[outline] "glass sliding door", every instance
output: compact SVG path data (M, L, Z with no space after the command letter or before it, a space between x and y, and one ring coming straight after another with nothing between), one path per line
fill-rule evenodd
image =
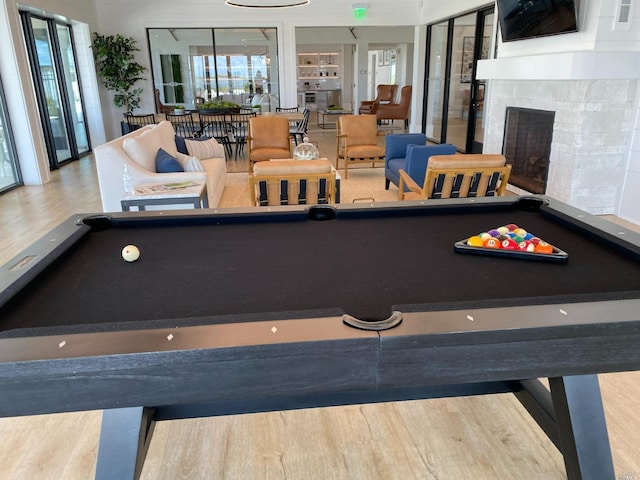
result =
M445 83L447 51L447 42L448 22L444 22L430 27L428 40L429 48L427 62L428 60L428 76L426 80L425 98L426 100L424 132L430 140L440 143L442 132L442 119L445 91L444 87Z
M89 143L87 133L84 108L80 91L80 86L76 63L75 54L73 46L72 32L70 26L61 24L56 24L56 30L60 50L62 67L62 72L65 78L64 85L66 88L66 95L70 104L69 117L75 136L75 142L78 156L89 152Z
M149 44L151 48L152 68L155 87L160 90L161 103L172 105L182 105L192 109L199 103L216 100L232 102L241 105L249 105L258 94L264 109L275 109L278 105L278 95L279 85L276 28L237 28L233 29L148 29Z
M76 64L70 27L52 20L35 16L28 12L21 12L23 29L28 50L31 69L49 157L50 168L55 169L65 162L79 158L80 154L87 153L90 149Z
M423 125L428 138L437 143L449 143L455 145L460 152L482 152L483 124L484 83L476 80L475 76L477 60L489 57L489 49L493 24L493 7L429 26L427 35L428 49L425 88L426 93Z
M0 193L22 184L22 180L18 166L17 156L5 101L4 91L0 79Z
M474 55L474 65L471 86L470 124L469 141L466 149L474 153L482 153L485 121L485 111L484 106L485 90L486 84L484 80L479 80L475 78L475 65L478 60L488 59L490 54L491 40L491 33L493 28L494 18L494 14L493 9L479 12L478 32L476 36L476 41Z

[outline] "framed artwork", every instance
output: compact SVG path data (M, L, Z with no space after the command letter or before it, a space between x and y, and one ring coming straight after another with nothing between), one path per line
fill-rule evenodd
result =
M386 50L383 52L384 60L384 65L386 66L390 65L390 58L391 54L390 50Z
M378 51L377 54L377 65L379 66L383 66L384 64L384 51Z

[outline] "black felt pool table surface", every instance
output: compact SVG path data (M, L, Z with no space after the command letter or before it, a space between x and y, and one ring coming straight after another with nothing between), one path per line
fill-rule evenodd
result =
M322 221L278 218L274 221L208 221L168 223L158 222L115 221L112 228L87 234L4 308L0 325L3 335L14 329L44 328L71 325L132 323L143 329L146 322L162 321L179 326L203 317L226 316L253 318L271 312L300 317L302 312L338 310L363 319L385 319L393 309L412 311L460 308L467 306L496 306L637 298L640 287L640 263L595 240L588 232L574 230L537 212L527 212L512 208L464 209L451 213L339 215L336 219ZM474 234L513 222L570 254L566 265L454 253L453 244ZM142 253L138 262L126 263L120 253L126 244L136 244Z

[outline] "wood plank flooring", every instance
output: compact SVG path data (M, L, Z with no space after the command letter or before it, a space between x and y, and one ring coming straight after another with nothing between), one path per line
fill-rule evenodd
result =
M280 479L347 480L473 479L477 480L510 479L545 480L566 478L561 455L510 394L488 396L352 406L166 422L157 424L142 475L144 480ZM101 416L101 411L0 419L0 480L86 480L94 475ZM53 182L43 186L23 187L0 196L0 262L6 262L26 246L73 213L101 211L93 160L88 157L53 173ZM640 480L640 372L601 375L600 379L617 480ZM322 151L335 152L335 131L315 133ZM241 162L230 163L230 171L243 169Z

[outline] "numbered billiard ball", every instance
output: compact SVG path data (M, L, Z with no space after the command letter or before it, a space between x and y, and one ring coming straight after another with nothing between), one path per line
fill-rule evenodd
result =
M499 249L500 247L500 241L496 238L491 238L484 241L483 246L486 248L490 248Z
M554 253L553 252L553 247L549 244L547 242L541 241L536 245L535 246L535 253L548 254Z

